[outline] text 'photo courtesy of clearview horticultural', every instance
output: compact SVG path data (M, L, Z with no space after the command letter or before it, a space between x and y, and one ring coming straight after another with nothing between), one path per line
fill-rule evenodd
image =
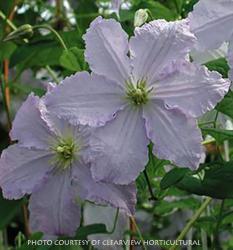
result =
M0 0L0 250L233 250L233 0Z

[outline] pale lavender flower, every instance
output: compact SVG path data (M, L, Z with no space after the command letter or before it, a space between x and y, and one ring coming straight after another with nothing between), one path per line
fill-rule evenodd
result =
M194 6L194 10L189 15L191 30L197 37L198 41L196 49L201 51L219 48L223 42L229 42L228 60L231 67L231 71L229 74L230 79L233 80L233 54L232 50L233 44L233 0L215 0L217 1L209 0L201 0Z
M51 112L74 123L88 124L92 126L103 126L96 130L95 135L98 140L102 140L102 145L99 149L104 157L97 159L92 166L93 177L97 180L103 180L120 184L125 184L134 180L143 169L148 160L147 151L147 146L150 140L154 143L153 153L160 158L167 159L180 166L185 166L195 170L198 166L203 152L201 144L201 134L195 119L214 107L228 91L230 82L223 79L219 73L208 71L206 67L198 66L185 60L189 51L196 41L194 36L190 31L186 20L171 22L160 20L154 21L135 29L135 35L128 40L128 36L122 29L119 23L112 19L106 21L99 16L92 24L84 37L86 44L85 57L94 73L90 75L86 72L76 74L66 79L53 91L45 97L45 103Z
M18 199L22 197L26 194L31 194L29 203L30 215L30 223L32 231L42 231L46 236L73 235L80 222L80 207L77 201L84 200L88 200L100 204L109 205L120 208L129 214L133 213L136 200L136 192L134 184L126 186L121 186L112 184L96 183L91 176L89 155L92 151L92 146L90 142L91 130L86 126L74 126L49 114L41 100L34 95L30 95L18 112L14 121L11 136L12 140L18 140L18 143L11 146L3 151L0 161L0 185L2 189L4 197L8 199Z
M233 37L232 35L232 39L229 45L228 54L228 62L230 66L229 77L231 80L232 82L233 80Z
M192 50L190 54L192 58L192 60L196 63L200 64L204 64L211 61L226 57L228 52L228 45L227 43L223 43L218 49L214 49L202 51L196 50Z

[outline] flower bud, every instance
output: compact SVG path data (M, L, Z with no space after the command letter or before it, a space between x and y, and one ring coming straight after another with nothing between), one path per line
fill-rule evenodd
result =
M31 38L33 35L33 28L30 24L26 24L24 25L23 25L18 28L14 31L8 34L6 38L5 37L4 41L16 40L20 39L24 39Z
M149 16L148 13L147 9L140 9L136 11L134 18L134 25L135 27L139 27L144 24L147 20Z

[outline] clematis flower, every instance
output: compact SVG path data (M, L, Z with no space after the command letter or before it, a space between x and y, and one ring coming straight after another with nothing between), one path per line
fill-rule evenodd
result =
M232 27L233 19L233 0L218 0L214 1L210 0L200 0L194 7L193 11L189 15L191 30L196 36L198 40L198 44L196 49L200 51L207 50L216 49L220 47L223 42L229 42L228 59L229 63L231 67L231 71L229 74L230 79L233 80L233 72L232 74L233 66L233 55L232 51L233 43L233 25Z
M227 43L223 43L218 49L211 50L207 50L203 51L195 50L191 51L190 56L191 54L192 59L195 63L202 64L204 64L213 60L215 60L226 57L228 52L228 45Z
M80 206L77 201L84 200L88 200L100 204L109 205L120 208L129 214L133 213L136 200L136 194L134 183L127 186L120 186L112 184L97 183L93 180L90 170L89 154L92 149L90 142L91 130L86 126L74 126L65 121L59 119L50 115L46 110L40 99L34 95L30 95L18 112L14 121L11 136L12 140L18 140L18 143L11 146L3 151L0 161L0 185L2 189L4 197L8 199L18 199L27 194L31 194L29 203L30 217L30 223L32 231L42 231L46 236L73 235L80 222Z
M53 91L44 97L44 102L51 113L69 120L72 123L88 124L92 126L100 126L95 132L95 139L103 141L100 149L102 156L92 164L92 175L98 181L103 180L120 184L126 184L134 180L143 169L148 160L147 151L147 146L150 140L154 143L153 153L160 158L169 160L176 165L188 167L195 170L198 166L203 152L201 144L201 134L195 119L213 108L223 97L227 93L230 82L223 79L219 73L208 71L206 67L198 66L185 60L196 40L194 36L190 31L186 20L181 21L169 22L162 20L156 20L135 29L135 35L128 40L128 35L124 32L119 23L114 20L104 20L99 16L91 25L84 37L86 45L85 57L93 73L82 72L67 78Z

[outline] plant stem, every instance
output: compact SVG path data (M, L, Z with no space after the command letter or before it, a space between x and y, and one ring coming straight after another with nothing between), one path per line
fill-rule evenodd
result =
M2 83L4 82L4 88L3 85L1 86L4 94L4 99L7 117L8 123L8 130L10 130L12 126L12 124L10 114L10 92L8 84L9 68L9 60L4 60L3 62L4 72L4 76L2 80ZM4 20L5 20L9 27L13 29L13 30L17 30L17 28L13 23L12 21L17 7L17 0L15 0L13 8L9 16L9 18L6 17L2 11L0 11L0 17ZM29 227L28 216L27 206L24 204L22 205L24 221L25 231L26 236L29 237L30 235ZM6 32L8 31L7 28L8 28L6 25Z
M129 219L130 229L131 233L135 234L136 233L136 229L134 224L132 220L132 217L129 217ZM130 244L129 245L129 250L134 250L134 246ZM130 234L130 243L131 241L131 240L135 239L134 238L132 234Z
M222 216L224 208L225 202L224 198L221 203L220 209L219 211L219 215L218 215L216 227L214 231L214 238L213 242L212 249L215 249L213 248L219 245L218 238L219 229L221 224Z
M56 0L56 16L59 18L62 12L63 3L62 0Z
M4 95L5 107L7 116L8 124L8 130L12 129L11 128L10 109L10 91L8 81L9 83L9 61L8 59L4 59L3 61L3 65L4 77L3 76L4 86L3 91ZM13 6L12 10L11 10L8 18L4 13L0 11L0 16L5 20L7 24L5 27L5 31L6 35L8 32L9 34L11 27L14 31L16 28L12 22L15 12L17 5L17 1L15 0Z
M135 221L134 217L130 217L130 220L134 226L136 230L140 240L141 240L142 244L142 248L143 250L147 250L146 245L145 245L143 237L138 226L137 225L136 221Z
M23 213L24 225L24 229L26 237L27 238L29 238L30 234L31 234L30 231L29 227L28 214L27 206L24 204L22 205Z
M46 64L46 68L50 76L52 77L53 81L57 82L55 83L58 84L59 84L59 81L55 73L48 64L47 66Z
M198 126L202 126L206 125L213 124L216 122L214 121L210 121L208 122L198 123Z
M7 24L14 30L18 29L16 27L11 20L8 19L4 13L0 10L0 17L5 21L6 21Z
M147 183L149 192L151 196L149 199L152 200L157 200L157 199L153 193L153 190L150 182L149 177L145 169L143 172Z
M3 98L3 102L6 114L7 120L7 125L9 131L11 128L11 120L10 111L8 105L6 104L5 89L4 77L2 75L1 77L1 82L0 80L1 84L0 84L1 86L1 90Z
M217 141L215 139L211 139L209 140L204 141L200 144L205 145L212 143L215 143Z
M6 110L8 118L8 128L10 131L11 127L11 123L9 118L10 116L10 91L8 81L9 83L9 59L8 61L7 59L3 61L4 73L4 92L5 100Z
M214 128L218 127L217 126L217 121L219 113L219 111L217 111L215 117L213 124L214 124Z
M46 29L53 33L56 37L57 39L60 43L64 49L64 50L68 50L67 46L66 46L64 41L57 31L50 26L46 24L41 24L43 25L37 25L33 26L33 29Z
M189 231L193 225L200 216L202 213L207 207L212 200L212 198L208 197L198 210L196 212L191 219L186 225L176 240L178 241L183 239L185 236ZM179 245L174 245L168 250L176 250L178 246Z
M114 232L116 228L118 218L119 214L119 208L117 208L114 220L114 222L112 230L108 231L108 235L109 234L115 233Z

